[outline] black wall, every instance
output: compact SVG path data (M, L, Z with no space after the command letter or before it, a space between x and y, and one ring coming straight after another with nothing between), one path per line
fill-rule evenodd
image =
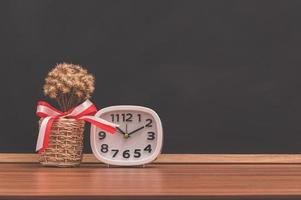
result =
M35 115L36 102L43 98L42 93L43 80L47 73L57 62L70 62L83 65L95 74L97 83L93 101L99 107L122 104L144 105L153 108L161 116L164 128L164 153L301 153L301 93L300 89L301 57L301 1L274 1L248 0L161 1L152 0L146 1L113 0L99 1L60 1L20 0L20 1L0 1L0 92L0 152L33 152L38 132L37 119ZM86 141L86 152L90 152L89 139L89 126L87 126Z

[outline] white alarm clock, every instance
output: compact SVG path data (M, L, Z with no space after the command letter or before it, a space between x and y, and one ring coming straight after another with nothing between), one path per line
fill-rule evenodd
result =
M155 160L161 151L163 140L163 133L161 121L156 112L149 108L138 106L112 106L99 110L95 116L100 117L106 120L119 125L116 132L113 134L108 133L92 125L90 137L91 147L94 154L99 160L109 165L130 166L147 164Z

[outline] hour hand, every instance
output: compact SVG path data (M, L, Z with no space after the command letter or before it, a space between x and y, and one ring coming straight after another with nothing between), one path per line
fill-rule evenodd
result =
M116 127L117 131L122 134L125 135L126 134L123 130L118 127Z

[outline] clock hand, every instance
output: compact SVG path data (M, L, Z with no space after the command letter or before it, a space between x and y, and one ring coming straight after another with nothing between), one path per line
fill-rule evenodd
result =
M126 134L123 130L118 127L115 128L119 131L118 132L124 135Z
M134 133L137 132L145 127L143 126L127 134L130 135Z
M125 140L126 139L130 137L128 133L128 124L126 124L126 130L124 136Z

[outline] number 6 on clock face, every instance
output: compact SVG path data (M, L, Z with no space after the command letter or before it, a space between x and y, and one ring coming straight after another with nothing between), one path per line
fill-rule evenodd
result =
M140 106L112 106L99 110L95 116L99 117L119 125L115 134L106 133L106 132L92 125L91 128L90 140L93 153L102 162L112 165L119 165L123 166L140 165L146 164L151 162L157 158L161 151L163 140L163 133L161 121L156 112L148 108Z

